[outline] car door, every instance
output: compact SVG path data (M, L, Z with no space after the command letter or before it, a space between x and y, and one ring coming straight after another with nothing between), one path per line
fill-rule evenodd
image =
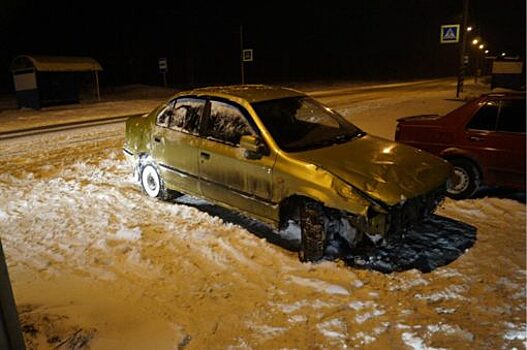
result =
M500 106L496 132L492 133L493 145L496 149L496 155L495 168L491 169L495 175L497 185L507 186L521 188L525 186L525 176L526 158L525 147L526 149L525 132L526 128L525 99L505 99L500 102Z
M178 189L185 193L201 195L199 179L198 156L201 140L199 136L199 128L205 105L205 100L193 97L181 97L172 101L158 114L151 141L153 157L159 166L162 177L170 188Z
M248 113L243 107L228 101L211 99L204 135L199 153L199 168L202 192L205 197L248 212L263 218L271 218L273 211L273 206L271 202L272 188L272 172L276 157L269 152L258 159L250 159L246 155L246 151L240 147L240 138L244 135L260 136Z
M485 184L493 186L515 186L511 183L518 183L525 173L525 149L525 139L521 140L521 133L517 133L498 129L498 125L502 128L512 128L510 120L514 122L514 118L525 119L525 114L513 116L516 112L512 111L512 107L503 104L498 100L490 100L480 107L468 123L465 132L465 138L462 142L462 147L475 156L482 167L484 174L483 180ZM500 125L498 116L503 113L503 120Z

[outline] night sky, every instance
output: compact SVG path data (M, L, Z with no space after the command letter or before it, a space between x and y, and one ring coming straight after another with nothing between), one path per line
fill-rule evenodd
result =
M237 83L240 79L240 25L244 25L244 47L254 49L254 62L247 64L247 81L252 82L283 82L287 81L405 79L457 75L458 45L440 45L439 30L441 24L459 23L463 0L399 0L363 0L339 2L245 2L243 6L227 2L173 1L168 3L145 1L139 4L124 2L120 5L111 2L75 1L67 2L45 1L1 0L0 5L0 43L3 53L0 58L0 91L13 91L9 67L12 58L19 54L91 56L103 65L102 84L106 86L137 83L162 84L157 64L158 57L168 57L170 86L178 87ZM470 24L476 28L472 35L480 35L492 52L504 52L525 56L525 0L470 0Z

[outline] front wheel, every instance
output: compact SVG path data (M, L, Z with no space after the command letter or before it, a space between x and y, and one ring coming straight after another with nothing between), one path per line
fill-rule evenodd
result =
M324 224L324 216L322 208L318 203L309 201L300 206L300 216L301 240L299 254L299 258L301 262L317 261L323 258L326 246L326 234Z
M477 190L480 184L480 175L478 170L472 162L464 159L454 159L450 161L454 168L453 174L449 181L447 189L447 195L454 199L463 199L471 197Z

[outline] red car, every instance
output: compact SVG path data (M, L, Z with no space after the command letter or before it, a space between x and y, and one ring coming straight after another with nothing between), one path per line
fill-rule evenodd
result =
M419 148L448 160L454 165L454 172L447 190L450 197L457 199L468 198L474 194L481 185L496 187L507 187L525 191L526 157L526 113L525 94L492 94L484 95L443 116L431 115L414 116L399 119L396 131L395 140Z

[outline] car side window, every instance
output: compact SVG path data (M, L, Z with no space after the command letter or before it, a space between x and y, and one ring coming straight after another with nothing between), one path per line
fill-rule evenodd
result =
M223 102L211 100L210 113L207 135L210 138L225 142L232 145L239 145L240 140L242 135L255 135L250 125L241 110L236 106Z
M510 132L525 133L526 129L526 107L525 100L505 100L501 102L497 131L501 131Z
M178 98L172 108L172 114L168 126L171 129L197 134L198 133L200 121L204 110L205 101L197 98Z
M496 129L496 125L498 112L498 104L494 101L489 101L478 110L474 115L468 124L467 129L494 131Z
M156 118L156 125L163 127L168 127L171 118L173 107L174 102L172 101L171 101L161 109Z

